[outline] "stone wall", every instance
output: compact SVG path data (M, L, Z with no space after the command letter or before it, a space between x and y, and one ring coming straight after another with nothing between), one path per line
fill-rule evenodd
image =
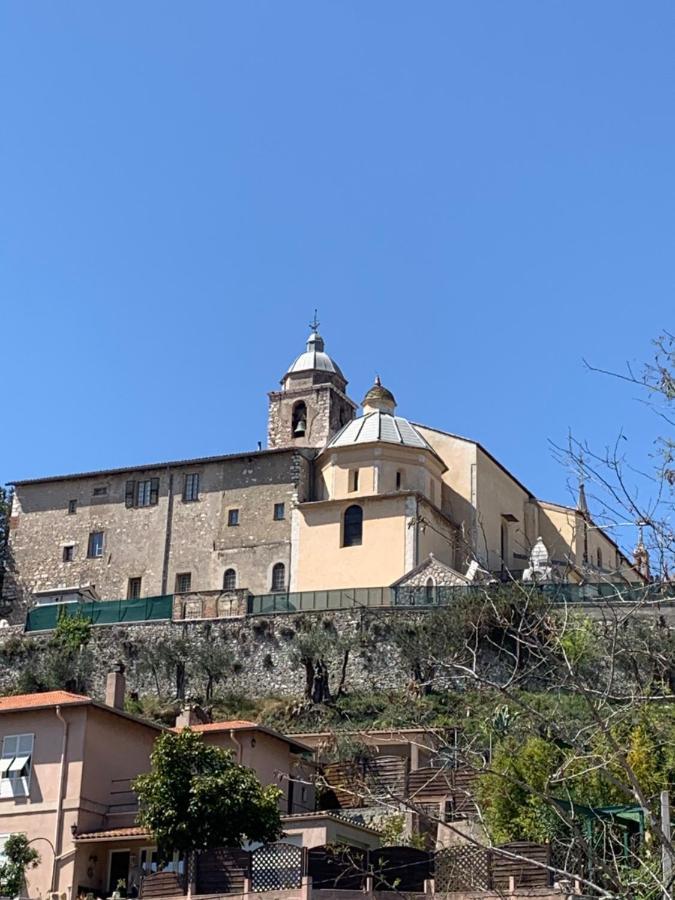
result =
M93 627L90 645L94 661L93 692L96 697L103 697L106 674L119 659L125 663L128 691L172 697L177 694L177 675L183 695L204 700L209 692L227 692L253 698L269 696L295 698L303 696L306 672L298 660L298 644L312 629L324 635L332 690L337 686L344 656L337 639L348 639L351 645L347 666L346 688L377 691L399 690L409 682L410 676L390 635L390 618L416 617L419 613L386 610L378 611L359 610L352 612L305 613L229 620L168 622ZM22 642L28 652L39 653L50 635L22 636L18 628L0 630L0 695L15 690L23 663L20 656L3 653L3 644ZM185 670L177 673L178 662Z

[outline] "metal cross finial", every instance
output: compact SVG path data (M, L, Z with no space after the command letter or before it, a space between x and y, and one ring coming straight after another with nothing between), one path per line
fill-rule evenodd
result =
M320 323L317 318L317 309L315 309L314 312L314 317L313 321L309 323L309 326L313 332L317 332Z

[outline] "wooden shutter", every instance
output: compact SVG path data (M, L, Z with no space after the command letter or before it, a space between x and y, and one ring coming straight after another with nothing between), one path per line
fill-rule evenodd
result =
M126 508L130 508L134 506L135 496L135 480L129 480L126 482L125 501Z
M150 501L150 505L155 505L158 503L159 483L159 478L151 478Z

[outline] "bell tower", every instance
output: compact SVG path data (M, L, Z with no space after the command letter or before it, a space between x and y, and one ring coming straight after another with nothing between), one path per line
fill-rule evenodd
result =
M273 448L299 447L308 448L322 448L341 427L354 418L357 406L346 394L347 381L336 362L325 351L324 339L318 333L319 324L315 313L314 319L310 324L311 332L307 341L305 350L291 365L281 380L281 391L269 392L268 447Z

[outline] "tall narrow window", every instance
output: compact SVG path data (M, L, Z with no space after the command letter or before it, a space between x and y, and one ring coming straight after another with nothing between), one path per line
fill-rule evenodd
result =
M69 562L73 561L74 557L74 545L64 545L63 548L63 554L62 558L64 562Z
M176 593L183 593L191 591L191 572L179 573L176 576L176 587L175 589Z
M273 516L274 520L279 521L285 518L285 503L274 503L274 512Z
M191 473L185 475L183 495L183 500L186 502L193 502L199 499L199 473Z
M68 501L68 514L71 515L76 514L77 510L77 499L72 499Z
M271 586L272 591L285 591L285 565L282 563L276 563L273 567L272 571Z
M354 492L358 491L359 487L359 469L349 470L349 491Z
M236 572L234 568L230 568L225 570L223 580L223 591L231 591L235 590L237 585Z
M597 563L597 567L598 569L602 569L603 565L603 557L601 548L598 548L597 551L596 555Z
M425 588L426 602L428 603L432 603L434 599L434 582L430 577L426 582Z
M304 401L297 401L293 407L292 416L292 438L301 438L306 435L307 427L307 409Z
M87 556L90 558L99 558L103 556L104 548L104 532L93 532L89 535Z
M352 505L346 509L344 516L343 533L343 547L362 545L363 516L363 512L361 507L357 505Z
M142 577L133 577L128 580L127 600L128 599L132 600L139 599L141 595L141 591Z
M228 512L228 526L239 526L239 509L230 509Z
M400 490L402 486L402 472L397 470L396 475L396 490Z

